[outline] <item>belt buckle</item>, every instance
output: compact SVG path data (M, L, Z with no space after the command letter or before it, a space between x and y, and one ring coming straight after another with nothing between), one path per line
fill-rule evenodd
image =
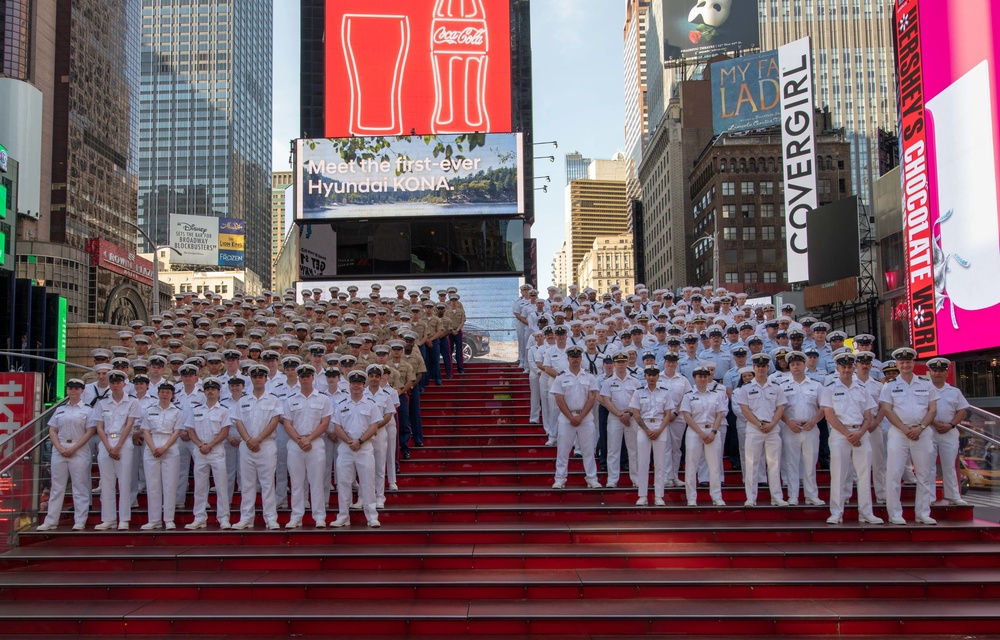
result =
M110 439L115 439L119 437L119 434L117 433L110 433L112 434L107 434L107 437Z
M74 442L74 440L69 440L65 441L65 444L73 444Z

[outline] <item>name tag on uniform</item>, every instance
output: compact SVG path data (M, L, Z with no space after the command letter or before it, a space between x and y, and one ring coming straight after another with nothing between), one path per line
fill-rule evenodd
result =
M925 396L929 395L929 391L925 389L915 389L914 391L914 395L921 396Z
M846 393L842 391L841 391L833 393L834 397L842 397L846 395Z
M351 410L347 407L345 407L340 411L343 413L349 412Z
M756 390L752 390L748 392L748 395L758 395L760 391Z

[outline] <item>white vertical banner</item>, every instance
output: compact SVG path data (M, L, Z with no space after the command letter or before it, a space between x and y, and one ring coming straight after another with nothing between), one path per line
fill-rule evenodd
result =
M778 48L780 75L780 97L784 191L786 227L788 283L809 281L807 223L809 213L818 206L817 188L816 141L814 133L814 98L810 38L806 37Z

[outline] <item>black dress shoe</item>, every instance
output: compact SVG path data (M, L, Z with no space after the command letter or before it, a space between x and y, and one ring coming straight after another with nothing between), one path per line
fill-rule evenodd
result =
M706 482L702 481L704 482L699 482L698 486L701 487L707 487L709 486L709 482Z
M424 446L423 442L417 442L413 444L415 445L414 446L418 448L422 448Z
M409 451L404 451L406 452L402 452L402 455L403 459L410 459L411 455Z

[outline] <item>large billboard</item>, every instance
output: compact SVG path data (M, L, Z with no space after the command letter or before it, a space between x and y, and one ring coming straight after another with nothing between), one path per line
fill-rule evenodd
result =
M998 106L997 101L1000 43L994 35L1000 30L1000 7L989 0L900 0L896 12L903 234L906 245L908 306L912 344L921 358L991 348L1000 345L1000 334L993 329L1000 323L1000 224L998 217Z
M719 134L753 130L779 125L781 118L779 91L780 76L777 50L743 56L730 60L711 63L711 76L714 134Z
M816 208L810 213L807 230L808 246L809 280L812 285L820 285L850 278L857 278L860 274L860 234L858 222L858 197L852 197Z
M510 132L512 124L510 27L510 0L326 0L326 48L325 133L326 137L417 135L476 132Z
M170 214L170 246L181 254L174 254L173 261L182 264L244 268L245 234L245 222L239 219L179 214Z
M522 151L522 134L469 134L457 135L322 139L301 139L296 142L296 215L298 220L312 221L369 218L523 214Z
M663 32L664 36L663 55L665 61L695 58L708 58L721 53L759 48L759 24L757 0L663 0Z
M813 75L810 40L806 37L783 46L777 51L780 71L780 97L783 173L785 181L784 199L786 216L787 270L789 283L810 281L809 254L807 227L809 214L818 206L816 148L814 121Z

